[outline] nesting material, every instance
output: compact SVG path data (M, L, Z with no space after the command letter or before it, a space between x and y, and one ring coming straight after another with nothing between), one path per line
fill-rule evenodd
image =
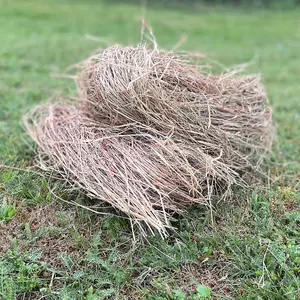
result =
M88 196L110 203L131 217L135 221L141 221L163 233L168 226L172 212L182 213L187 206L196 203L211 205L216 201L229 198L233 185L244 185L243 176L257 167L264 153L270 148L272 140L272 128L271 111L260 78L253 76L237 76L233 74L212 75L204 72L173 54L149 49L145 46L133 47L112 46L90 58L82 64L76 80L80 100L75 103L64 101L38 106L25 116L25 124L29 133L39 146L40 152L40 163L45 170L55 172L83 190Z

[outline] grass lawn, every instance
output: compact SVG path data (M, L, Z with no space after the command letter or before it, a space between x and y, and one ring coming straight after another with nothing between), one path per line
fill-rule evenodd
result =
M129 222L116 216L99 216L81 208L58 201L49 190L51 186L62 198L83 203L90 202L79 193L67 193L63 183L52 182L37 173L21 171L34 163L34 145L24 132L21 120L23 114L31 107L56 95L75 93L75 86L71 79L57 78L52 74L65 73L68 66L83 59L102 44L85 38L86 34L102 37L107 43L136 44L140 39L140 19L143 12L138 3L122 1L71 0L9 1L0 0L0 251L0 299L118 299L205 299L205 295L217 299L300 299L300 225L299 198L300 118L300 8L280 10L262 10L182 4L165 8L157 2L149 1L146 17L153 27L159 46L168 49L172 48L183 34L187 34L187 40L181 49L208 53L210 59L227 67L251 61L247 71L261 73L272 104L277 125L277 139L268 162L270 179L263 187L239 195L233 204L219 204L211 222L210 212L202 207L195 208L173 225L179 229L164 241L159 237L140 238L137 234L134 240Z

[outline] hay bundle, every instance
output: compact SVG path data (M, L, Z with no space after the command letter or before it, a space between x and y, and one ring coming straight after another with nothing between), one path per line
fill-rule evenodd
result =
M172 140L183 140L187 144L199 147L214 158L221 156L222 161L235 169L241 169L252 164L256 152L268 148L271 142L270 117L270 109L267 105L267 98L259 78L255 76L242 76L238 77L227 74L216 76L199 72L196 67L188 64L172 54L150 50L143 46L136 48L124 48L115 46L109 48L87 60L78 77L77 84L79 88L79 93L84 101L84 109L95 118L106 116L112 124L122 124L128 122L134 122L140 124L146 132L149 127L157 129L162 135L167 136L172 132Z
M137 48L114 46L88 59L82 66L77 78L80 99L78 103L64 103L48 104L37 107L26 116L25 123L29 133L41 149L41 164L47 171L54 171L84 190L87 195L110 203L136 220L145 222L150 226L162 231L169 226L170 212L182 212L186 206L196 203L210 204L213 199L222 199L229 195L233 184L243 184L243 175L257 165L263 152L270 146L272 135L272 126L270 109L259 78L247 76L236 77L230 74L215 76L200 72L196 68L172 54L151 50L143 46Z

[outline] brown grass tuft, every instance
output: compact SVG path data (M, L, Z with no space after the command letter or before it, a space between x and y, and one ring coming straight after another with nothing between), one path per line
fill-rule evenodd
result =
M245 186L243 175L259 166L262 156L270 147L272 139L271 109L259 78L255 76L236 76L232 74L212 75L204 72L173 54L149 49L145 46L133 47L112 46L93 56L83 63L76 80L81 101L74 103L60 101L39 106L27 114L24 119L27 131L40 147L40 165L44 170L54 172L84 190L88 196L105 201L129 215L136 222L142 221L163 233L170 224L171 212L181 212L189 205L196 203L208 204L212 208L212 201L226 199L231 193L231 188L234 184Z

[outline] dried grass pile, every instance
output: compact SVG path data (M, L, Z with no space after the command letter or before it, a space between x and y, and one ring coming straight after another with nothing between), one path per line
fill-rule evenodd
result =
M143 221L151 227L163 232L169 226L170 212L181 212L189 205L196 203L212 205L213 201L224 199L229 196L233 185L244 185L243 176L258 166L264 153L270 148L272 140L272 127L271 112L265 92L259 78L255 76L237 76L233 74L212 75L204 72L173 54L149 49L145 46L133 47L112 46L91 57L82 64L76 80L80 100L76 102L59 101L37 107L25 116L25 124L29 133L39 146L40 152L40 164L45 170L56 172L92 197L107 202L132 217L133 221Z

